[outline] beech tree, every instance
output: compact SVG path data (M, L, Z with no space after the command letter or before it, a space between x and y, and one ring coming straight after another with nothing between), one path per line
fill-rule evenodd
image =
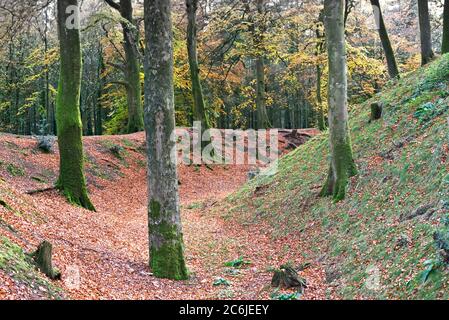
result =
M127 133L134 133L143 130L143 119L142 96L140 76L140 64L138 51L139 35L138 25L133 16L133 8L131 0L120 0L118 3L113 0L105 0L110 6L119 12L124 21L121 23L123 31L123 47L125 55L125 61L124 65L116 64L112 64L113 66L122 71L125 77L125 81L122 83L125 87L127 92L128 112L128 122Z
M374 14L377 15L378 21L378 30L386 58L388 67L388 71L391 78L399 78L399 72L394 52L388 34L385 24L379 0L371 0L371 5L373 6Z
M183 236L180 213L177 167L174 132L175 128L174 94L173 81L173 39L171 13L172 5L170 0L144 0L146 46L144 67L145 71L145 127L147 135L148 162L149 204L148 212L149 222L150 267L156 277L178 280L183 280L189 278L185 262Z
M256 23L254 32L255 44L257 52L256 57L256 98L257 120L257 129L266 129L272 126L271 125L268 116L266 105L266 88L265 75L264 48L263 50L264 44L265 24L263 15L265 10L265 0L257 0L256 2L258 18Z
M193 100L193 120L201 123L201 138L204 132L211 128L206 109L200 75L200 71L198 62L197 45L197 21L196 23L198 6L198 0L186 0L187 16L188 20L187 33L187 41L188 57L190 69ZM203 141L200 138L200 143Z
M430 62L434 59L434 53L432 47L432 40L431 27L429 13L428 0L418 0L419 21L420 31L421 49L422 65L425 65Z
M449 0L445 0L444 4L443 23L443 32L442 49L442 53L444 54L449 52Z
M57 20L60 48L60 74L57 97L56 108L56 116L60 157L60 171L57 186L64 194L71 203L79 205L90 210L96 210L88 197L84 172L84 159L82 139L82 125L80 111L81 63L81 51L78 15L77 12L73 12L74 8L78 8L78 0L57 0Z
M330 145L331 162L327 180L321 193L322 196L333 196L334 200L338 201L345 198L347 186L350 177L354 176L358 173L356 167L353 157L348 120L347 71L346 48L344 21L344 0L324 0L324 18L328 56L329 73L328 94Z

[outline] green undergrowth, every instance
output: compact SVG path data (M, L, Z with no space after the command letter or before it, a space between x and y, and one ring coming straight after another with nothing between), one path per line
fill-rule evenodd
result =
M219 210L225 218L236 219L245 224L265 221L269 223L274 237L300 234L307 244L311 254L304 259L321 259L326 272L335 274L332 293L342 298L405 299L418 299L449 298L449 270L443 262L429 265L430 261L441 261L440 254L433 236L440 226L442 220L449 212L449 136L448 132L449 100L449 55L445 55L430 65L387 85L381 94L362 104L351 107L351 125L354 153L360 175L351 180L346 200L338 203L317 196L325 181L328 165L328 133L324 133L280 160L278 172L273 176L260 176L229 197ZM370 105L374 102L381 102L384 106L383 120L370 123ZM401 218L430 203L433 207L426 215L407 220Z
M28 287L33 299L62 299L63 295L61 289L57 288L54 284L44 278L41 274L37 272L31 257L24 252L23 249L9 241L7 238L0 238L0 268L13 279L17 286L24 286Z

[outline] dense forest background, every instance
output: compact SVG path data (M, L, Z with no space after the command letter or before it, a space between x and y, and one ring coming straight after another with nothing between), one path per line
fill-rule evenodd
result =
M265 125L280 128L296 128L323 127L327 108L327 61L321 1L278 0L263 1L260 6L257 1L209 0L199 2L196 20L198 39L198 60L204 95L205 111L211 126L219 128L257 128L257 103L266 105L268 120ZM0 42L0 131L26 135L56 135L55 104L59 74L59 50L55 16L55 4L44 0L34 1L31 10L24 0L23 11L18 4L14 11L8 11L8 0L0 8ZM133 44L141 86L144 78L142 62L144 49L143 3L133 0L131 10L124 14L105 1L86 0L81 3L81 31L83 70L82 74L81 109L84 135L118 134L139 131L143 127L129 128L128 116L130 76L124 67L129 57L123 35L126 30L138 33ZM370 3L366 1L348 1L346 11L346 31L348 47L349 95L351 103L363 101L380 91L389 79L384 54ZM417 1L382 1L382 10L399 68L403 74L420 66L420 49ZM176 120L178 126L191 126L194 119L192 85L188 55L188 18L185 1L175 0L173 14L174 32ZM432 39L436 53L441 53L443 0L429 2L431 18ZM137 94L143 100L142 90L137 90ZM133 23L125 19L127 13ZM142 101L135 106L141 108Z

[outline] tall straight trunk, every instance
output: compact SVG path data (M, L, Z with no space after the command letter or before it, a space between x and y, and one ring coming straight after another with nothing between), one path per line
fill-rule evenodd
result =
M268 116L266 105L266 91L264 53L264 36L265 28L263 20L264 8L264 0L257 0L257 8L258 16L256 22L256 26L254 33L256 49L257 49L256 62L256 99L257 121L257 129L266 129L271 127L271 125Z
M442 50L442 54L449 53L449 0L445 0L444 4L443 23L443 31Z
M125 65L121 68L124 73L125 79L125 85L127 93L128 113L128 120L127 133L134 133L143 130L144 126L143 120L142 95L140 76L140 65L138 53L139 35L138 26L133 16L133 11L132 0L122 0L118 3L113 0L106 0L107 3L113 8L117 10L125 21L121 23L123 31L123 47L125 55Z
M45 80L44 97L44 101L46 113L46 133L50 135L54 135L56 133L55 128L55 112L53 106L50 102L50 80L49 65L45 65ZM44 57L47 62L47 56L49 47L48 38L48 26L49 20L48 13L48 9L45 9L44 13L45 15L44 39Z
M371 5L373 6L374 14L377 15L378 23L378 30L381 41L387 61L388 71L391 78L399 78L400 76L393 48L392 47L383 17L380 5L379 0L371 0Z
M321 65L317 62L316 71L316 88L317 92L316 94L318 109L317 115L317 119L318 129L322 131L326 130L326 125L323 108L323 104L321 91L322 83L322 69ZM324 43L323 42L324 35L320 31L319 27L317 25L316 32L317 43L316 52L317 59L323 52Z
M102 78L102 74L104 73L105 67L103 56L103 49L100 43L98 53L99 53L98 72L98 87L95 115L95 135L99 136L103 135L103 115L102 96L104 85L104 81Z
M338 201L345 198L349 178L357 174L357 171L353 157L348 120L347 73L346 48L344 21L344 0L325 0L324 5L324 20L325 24L328 53L329 75L329 91L328 95L329 115L330 137L330 146L331 162L327 180L321 194L323 196L333 196L334 200Z
M148 211L149 223L150 267L156 277L178 280L183 280L189 278L185 262L182 226L180 212L176 153L174 132L175 126L174 94L173 79L173 39L171 13L172 5L170 0L145 0L144 6L146 45L144 69L145 69L145 126L147 137L148 159L149 207Z
M420 31L421 47L422 65L425 65L430 62L434 59L434 53L432 47L432 40L430 18L428 4L428 0L418 0L419 21Z
M60 75L58 88L56 114L58 131L58 140L60 155L60 172L57 186L64 194L71 203L78 205L90 210L95 210L88 196L87 191L84 173L84 160L82 140L82 127L80 111L81 67L81 55L80 36L78 28L69 28L67 24L69 14L66 9L70 6L74 6L78 7L78 0L57 0L57 14L58 30L60 46Z

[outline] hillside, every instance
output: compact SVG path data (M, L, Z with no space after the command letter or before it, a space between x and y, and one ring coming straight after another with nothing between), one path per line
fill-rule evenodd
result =
M0 255L0 299L201 299L234 298L238 299L269 298L269 292L264 289L270 282L270 273L265 270L266 261L281 261L281 253L266 257L264 252L252 251L256 245L264 243L265 250L276 253L284 246L284 241L271 242L261 230L251 230L243 226L226 223L220 217L203 215L202 210L216 205L221 200L239 188L246 182L249 166L201 167L180 166L180 191L182 204L187 260L192 277L190 281L181 283L156 279L148 272L147 198L145 150L144 133L134 135L107 137L90 137L84 139L89 190L97 209L95 213L71 206L57 191L50 189L57 177L58 165L58 152L46 154L37 149L37 141L32 138L1 134L0 139ZM54 264L62 273L62 281L50 281L37 272L29 256L43 240L51 241L54 248ZM225 267L224 263L238 260L241 255L252 261L251 266L240 270ZM225 286L213 286L217 279L227 277L229 271L239 276L232 280L232 289ZM282 137L280 143L283 148L288 141ZM312 290L308 293L312 298L319 294ZM315 135L315 130L307 130L307 134ZM311 272L310 279L318 278Z
M328 169L328 148L327 133L319 136L282 159L276 176L257 179L229 198L224 207L219 208L223 217L245 224L257 225L262 222L269 224L270 233L274 238L299 239L294 246L286 248L286 252L296 252L297 256L323 268L326 275L326 294L327 298L408 299L449 299L449 272L442 260L447 259L449 246L448 222L449 206L449 143L448 130L449 100L449 54L425 68L418 70L396 83L390 83L381 94L362 104L351 108L351 123L353 146L360 175L351 180L347 200L333 204L330 199L320 199L318 195ZM381 102L384 106L383 120L370 123L370 105L374 102ZM445 246L446 251L440 249Z
M143 134L123 136L84 138L89 189L98 212L94 213L70 206L55 190L47 190L57 178L58 154L38 152L35 139L1 134L0 142L0 299L214 299L219 298L252 299L287 298L269 287L273 269L289 262L296 266L311 263L301 274L309 283L302 299L333 298L449 299L449 274L434 240L435 231L439 231L439 246L449 239L444 225L449 212L449 149L447 117L449 113L449 54L429 66L390 84L376 98L351 108L351 130L359 175L351 180L347 200L336 203L317 197L326 175L328 152L327 132L318 136L280 160L278 173L271 177L259 177L246 184L249 167L232 166L208 168L180 167L181 196L188 266L192 274L190 281L180 283L155 279L147 270L146 178ZM52 242L54 249L54 264L63 274L63 280L52 282L36 272L29 255L43 239ZM370 104L374 102L384 103L383 120L369 123ZM74 279L81 282L73 286Z

